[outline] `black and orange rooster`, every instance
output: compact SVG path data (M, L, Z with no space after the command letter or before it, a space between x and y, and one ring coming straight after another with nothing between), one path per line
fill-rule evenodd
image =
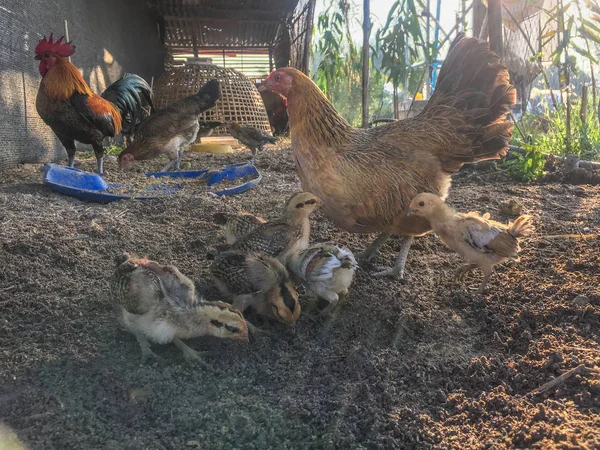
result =
M144 101L151 105L151 89L147 82L137 75L128 74L109 86L100 96L92 92L77 68L66 59L75 52L75 46L70 42L63 43L64 36L55 41L51 33L49 38L44 37L35 48L36 60L40 60L39 69L42 79L36 102L36 107L39 115L51 128L67 150L69 167L73 167L76 152L75 141L92 145L98 164L98 173L103 174L103 158L104 154L103 141L104 137L114 137L122 131L123 119L126 115L134 120L142 114Z

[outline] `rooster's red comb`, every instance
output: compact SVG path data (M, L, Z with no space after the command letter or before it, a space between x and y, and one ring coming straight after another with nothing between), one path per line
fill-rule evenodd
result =
M39 56L45 52L49 51L57 54L63 57L68 57L72 55L75 51L75 46L70 42L62 43L64 36L61 37L56 41L53 40L53 34L51 33L49 38L44 37L38 44L35 49L35 53Z

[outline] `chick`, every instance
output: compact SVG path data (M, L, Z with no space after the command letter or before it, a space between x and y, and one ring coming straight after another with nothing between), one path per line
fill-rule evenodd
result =
M459 214L445 204L441 198L433 194L427 193L422 193L413 198L407 214L425 218L444 244L461 255L468 262L456 272L455 278L460 281L465 273L478 267L483 271L484 277L479 288L478 292L482 294L493 271L493 266L504 262L510 259L516 259L520 250L518 238L531 235L534 231L530 216L526 215L521 216L507 226L489 219L489 213L482 216L476 213Z
M224 232L226 243L231 244L235 243L238 239L251 231L258 226L267 222L267 220L261 217L256 216L246 212L242 212L235 214L217 213L213 216L216 224L224 225Z
M232 120L225 123L232 137L236 139L251 150L252 154L252 164L254 161L257 150L262 151L265 144L269 143L274 144L277 142L277 138L265 132L253 127L240 125Z
M150 348L149 340L162 344L173 342L183 353L184 358L189 362L200 361L200 355L180 340L206 335L229 339L248 340L248 328L241 312L230 305L222 302L208 302L198 297L194 283L173 266L165 265L143 258L134 258L125 253L117 259L117 267L111 282L111 292L119 320L126 329L135 335L141 347L143 360L156 356Z
M211 136L215 128L216 128L223 125L223 122L217 121L199 121L199 129L197 137L206 137Z
M346 296L353 279L357 266L356 260L352 252L347 248L331 243L320 243L312 246L291 257L289 264L290 270L302 281L305 286L315 297L324 299L330 304L319 313L323 315L329 314L338 303L340 296Z
M308 192L300 192L291 196L286 203L280 217L272 221L259 225L247 234L237 239L229 248L249 252L260 252L276 258L282 263L286 265L290 255L300 252L308 247L310 234L310 226L309 215L322 205L321 199Z
M298 295L290 279L286 268L276 259L263 254L241 252L243 251L230 250L218 255L211 266L210 270L216 285L222 295L232 301L234 307L243 312L250 306L260 315L275 319L289 325L294 325L299 317L301 309L298 300ZM258 331L255 327L248 323L251 331Z

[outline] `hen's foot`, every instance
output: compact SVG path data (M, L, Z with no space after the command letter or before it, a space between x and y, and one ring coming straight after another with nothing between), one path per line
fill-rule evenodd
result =
M373 274L374 277L392 277L397 278L401 281L404 281L404 267L399 267L396 265L392 267L386 267L378 266L377 269L378 271Z
M367 263L372 261L376 257L379 252L379 248L392 236L388 233L381 233L364 251L358 254L359 263Z

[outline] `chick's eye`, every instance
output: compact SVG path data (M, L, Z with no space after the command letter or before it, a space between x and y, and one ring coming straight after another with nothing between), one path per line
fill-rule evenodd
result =
M419 202L419 206L421 206L421 207L425 206L425 205L424 201L420 201L422 202Z

